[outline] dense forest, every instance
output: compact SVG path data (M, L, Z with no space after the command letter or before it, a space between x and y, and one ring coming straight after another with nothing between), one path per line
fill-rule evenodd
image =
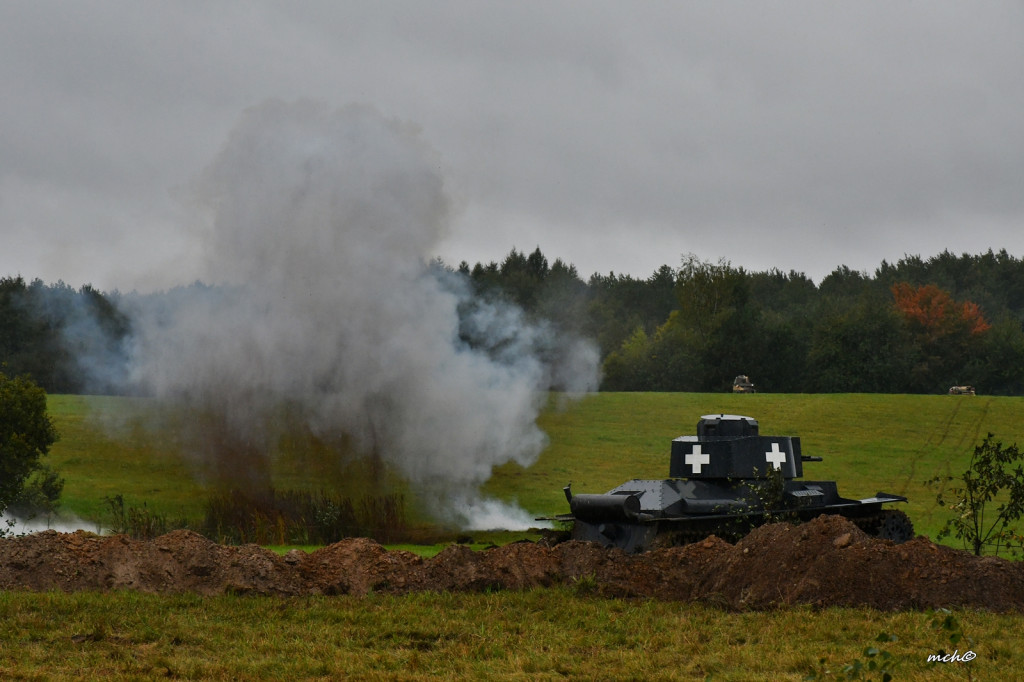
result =
M458 271L471 280L478 295L508 297L534 317L549 319L563 329L590 337L599 344L603 363L602 390L727 391L737 374L749 375L759 390L775 392L853 392L926 393L945 392L951 385L969 384L988 394L1024 393L1024 262L1003 251L976 255L944 253L928 259L910 255L893 264L883 262L873 274L838 267L817 285L801 272L749 272L723 260L712 264L687 254L678 267L663 266L646 279L611 273L582 281L573 267L557 259L551 264L538 248L528 255L514 250L500 263L460 265Z
M873 274L838 267L818 284L800 272L749 272L724 260L709 262L687 254L676 268L665 264L645 279L611 273L582 280L575 267L559 259L550 262L539 248L529 254L513 249L501 262L451 267L437 261L433 266L464 280L475 297L515 304L534 322L542 322L562 332L591 338L598 345L603 364L603 391L727 391L736 375L748 374L762 392L944 393L951 385L969 384L989 394L1024 394L1024 262L1003 251L978 255L943 253L928 259L910 255L892 264L883 261ZM116 392L125 390L131 322L120 306L121 294L104 294L87 285L76 290L61 282L53 286L16 277L0 279L0 363L7 374L28 374L50 392Z

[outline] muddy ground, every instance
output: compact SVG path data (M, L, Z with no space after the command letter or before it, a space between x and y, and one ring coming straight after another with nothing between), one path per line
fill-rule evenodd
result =
M761 527L734 545L714 537L695 544L632 556L586 543L568 542L552 546L524 542L477 552L455 544L429 560L404 551L388 551L369 539L349 539L310 553L294 550L283 557L254 545L220 546L190 531L176 531L147 542L123 536L101 537L82 532L63 534L52 531L0 541L0 590L135 590L157 593L193 592L210 596L227 592L275 595L401 593L420 590L474 591L574 584L605 596L705 602L732 609L764 609L793 604L864 606L892 610L966 606L996 611L1024 612L1024 563L991 557L980 558L918 538L901 545L872 538L841 517L825 516L799 526L776 524Z

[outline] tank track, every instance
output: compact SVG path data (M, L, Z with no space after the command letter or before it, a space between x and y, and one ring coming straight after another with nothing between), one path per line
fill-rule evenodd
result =
M675 527L659 532L646 550L671 548L699 542L712 535L734 544L761 523L753 522L746 524L726 524L717 528L697 527ZM909 541L915 537L912 521L903 511L894 509L883 509L871 514L857 517L846 517L869 536L890 540L897 544ZM538 543L548 546L553 546L571 539L571 531L547 529L542 531L542 536Z
M886 509L867 516L850 519L864 532L874 537L890 540L897 544L909 541L915 537L912 522L904 511L893 509Z
M711 533L694 529L695 530L674 530L665 532L658 534L652 542L649 548L650 550L663 549L691 544L701 541L714 533Z
M571 531L559 529L540 529L540 538L537 542L543 546L552 547L567 541L571 539Z
M660 549L681 546L699 542L713 535L731 544L735 544L739 540L760 524L726 524L714 529L700 528L677 528L658 533L648 549Z
M849 518L856 526L870 536L890 540L897 544L911 540L915 537L912 522L902 510L886 509L867 516ZM695 528L685 529L677 528L659 533L648 549L660 549L685 545L702 541L712 534L733 544L750 532L757 523L746 529L725 527L713 530Z

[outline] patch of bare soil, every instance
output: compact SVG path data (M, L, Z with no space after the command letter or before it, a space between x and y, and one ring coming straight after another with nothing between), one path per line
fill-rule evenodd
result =
M922 537L900 545L870 537L842 517L824 516L799 526L781 523L760 527L734 545L713 536L697 543L633 556L587 543L568 542L552 546L521 542L476 553L456 544L429 560L404 551L388 551L369 539L349 539L308 554L297 550L282 556L254 545L237 547L217 545L190 531L176 531L150 541L133 540L125 536L100 537L85 533L62 534L54 531L0 540L0 590L136 590L159 593L192 592L207 595L229 592L279 595L397 593L416 591L480 591L488 589L525 589L582 581L601 595L706 602L733 609L766 609L795 604L861 606L892 610L966 606L996 611L1024 612L1024 563L989 557L977 558L965 552L937 545Z

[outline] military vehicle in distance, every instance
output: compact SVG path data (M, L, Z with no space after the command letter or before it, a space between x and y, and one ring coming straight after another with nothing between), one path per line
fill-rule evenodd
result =
M697 436L682 436L672 441L668 480L630 480L604 494L572 494L569 485L564 489L571 513L543 519L573 523L571 539L597 542L632 553L693 542L712 534L733 541L760 524L776 521L804 521L825 513L845 516L869 534L899 543L914 538L913 524L903 511L882 508L883 504L908 501L905 497L879 492L873 497L859 500L840 497L835 481L800 481L803 462L821 461L820 457L802 456L799 436L760 436L758 422L750 417L724 414L703 416L697 424Z
M755 393L756 391L754 384L752 383L747 375L739 375L735 377L732 389L733 393Z

